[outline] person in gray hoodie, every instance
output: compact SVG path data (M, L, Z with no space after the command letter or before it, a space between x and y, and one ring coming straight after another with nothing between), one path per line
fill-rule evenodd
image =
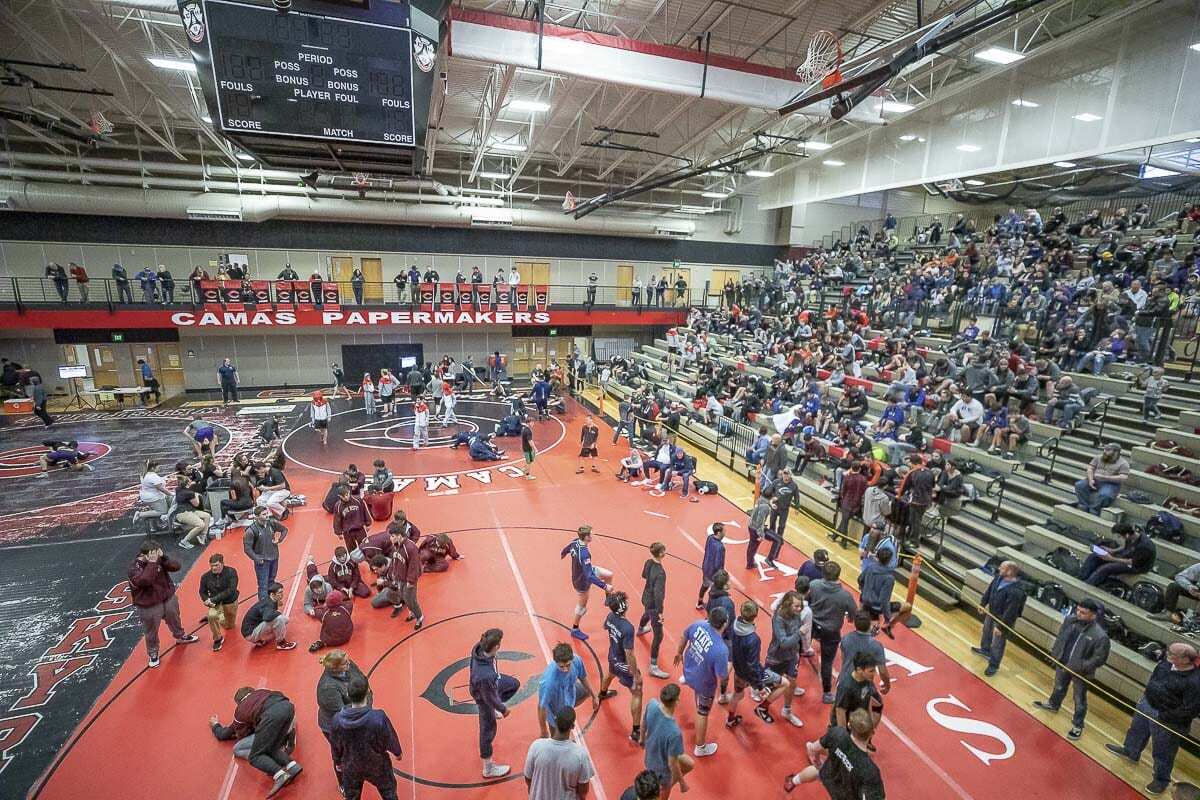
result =
M881 615L884 622L883 630L887 631L890 638L894 638L890 631L891 625L891 598L895 583L894 571L886 565L892 554L886 548L879 556L879 560L868 558L863 564L863 568L859 578L861 594L861 603L871 616L873 623L877 624Z
M756 569L755 557L759 546L765 534L771 509L770 500L771 492L769 488L763 490L759 495L749 514L748 527L749 541L746 552L746 569Z
M823 694L822 703L833 704L835 697L832 690L832 672L841 639L841 630L847 618L852 619L858 607L854 599L839 581L841 568L835 562L826 562L823 568L823 579L811 581L808 600L812 611L814 634L820 644L820 667Z
M1110 642L1107 632L1099 621L1102 614L1102 605L1090 598L1085 598L1077 604L1074 614L1064 619L1052 648L1052 655L1057 665L1052 693L1046 701L1033 701L1036 707L1052 712L1057 712L1065 698L1068 687L1073 683L1074 713L1068 739L1079 739L1082 734L1087 711L1087 680L1091 680L1098 669L1106 663L1110 652Z
M795 687L798 671L798 662L804 638L801 611L804 599L795 591L790 591L784 594L772 619L772 637L764 662L765 668L771 672L787 677L790 685ZM803 724L792 712L791 706L794 695L792 691L785 691L781 716L797 728Z
M365 681L366 679L362 671L350 658L344 650L334 649L320 657L319 663L325 668L316 686L316 698L318 706L318 728L329 742L334 716L348 704L348 693L351 680L356 678ZM335 758L335 772L337 772L337 763Z

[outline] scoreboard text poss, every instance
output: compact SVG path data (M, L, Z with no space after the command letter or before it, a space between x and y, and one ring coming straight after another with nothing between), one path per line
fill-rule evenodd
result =
M296 12L281 14L261 6L248 6L226 0L207 0L205 4L211 62L222 131L409 146L415 146L412 73L413 35L409 29Z

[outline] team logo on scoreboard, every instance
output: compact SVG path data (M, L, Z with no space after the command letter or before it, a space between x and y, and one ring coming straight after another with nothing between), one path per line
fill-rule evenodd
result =
M195 44L201 43L205 36L205 28L202 10L198 2L189 2L182 6L181 14L189 40Z
M434 67L436 60L436 52L432 41L420 36L414 36L413 42L414 56L417 65L422 72L430 72Z

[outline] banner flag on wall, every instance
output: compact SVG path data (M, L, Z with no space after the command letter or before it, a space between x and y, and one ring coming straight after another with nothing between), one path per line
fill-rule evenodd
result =
M220 309L222 302L222 296L220 283L214 280L202 280L199 282L201 303L206 306L213 306Z
M458 303L460 307L465 309L472 308L472 285L464 282L457 285L458 299Z
M338 310L340 307L340 287L338 283L334 282L322 282L321 299L324 310Z
M507 312L511 310L512 298L512 288L506 284L500 284L495 287L495 307L497 311L503 312Z
M535 305L536 310L541 311L547 310L549 297L549 287L546 285L539 285L534 287Z
M474 291L477 299L479 310L483 311L487 311L491 310L493 301L492 286L484 284L474 284Z
M422 309L430 311L434 310L434 305L436 297L436 293L435 284L429 283L421 283L419 286L420 302Z
M254 303L258 308L263 308L271 305L270 281L251 281L250 286L251 294L248 300Z
M440 283L437 285L438 297L437 303L440 310L455 310L455 285L452 283Z
M300 311L312 311L314 307L313 285L305 281L295 281L293 284L295 292L295 300Z
M515 310L525 310L529 308L530 292L529 286L523 284L515 287L514 292L514 296Z
M275 297L277 307L287 309L292 308L295 302L296 291L294 281L275 281Z
M235 280L222 281L221 287L222 301L226 310L237 311L244 310L244 294L242 282Z

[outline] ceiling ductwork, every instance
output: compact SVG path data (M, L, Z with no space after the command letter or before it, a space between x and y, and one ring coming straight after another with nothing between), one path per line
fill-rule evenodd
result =
M188 191L70 185L0 180L0 196L10 197L14 210L39 213L96 214L181 219L205 210L240 213L244 222L261 222L276 219L454 227L470 227L477 208L444 204L421 204L364 202L343 198L296 196L225 196ZM514 208L510 210L513 228L569 233L651 237L660 236L661 219L595 215L578 222L560 212ZM672 222L673 233L685 226L694 232L694 222Z

